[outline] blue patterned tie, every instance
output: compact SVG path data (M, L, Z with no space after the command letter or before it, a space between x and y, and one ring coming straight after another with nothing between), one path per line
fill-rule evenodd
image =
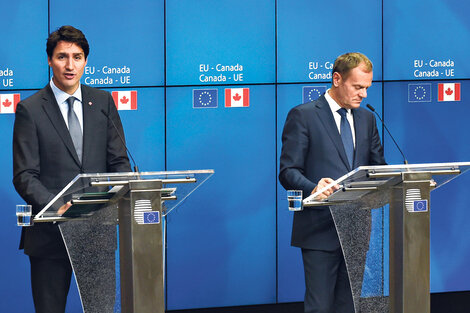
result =
M354 148L353 138L351 129L350 125L346 116L348 111L344 108L342 108L337 111L341 116L340 130L341 136L341 137L345 150L351 169L353 168Z
M82 153L83 137L82 132L78 118L75 113L73 107L74 102L76 98L72 96L67 99L68 107L68 121L69 131L75 148L79 159L81 162L82 158Z

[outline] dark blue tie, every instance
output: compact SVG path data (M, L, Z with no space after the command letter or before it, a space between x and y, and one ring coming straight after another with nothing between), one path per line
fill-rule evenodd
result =
M344 108L342 108L337 111L341 116L340 130L341 136L341 137L345 150L351 169L353 168L354 148L353 138L351 128L346 115L347 115L347 110Z

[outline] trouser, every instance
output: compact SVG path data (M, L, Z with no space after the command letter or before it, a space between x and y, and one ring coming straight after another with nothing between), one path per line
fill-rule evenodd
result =
M54 259L30 256L31 272L31 282L33 299L36 313L64 313L71 280L72 270L69 259L62 258Z
M327 251L302 249L302 254L304 267L306 290L304 303L305 313L354 313L354 306L349 279L343 254L340 248L334 251Z

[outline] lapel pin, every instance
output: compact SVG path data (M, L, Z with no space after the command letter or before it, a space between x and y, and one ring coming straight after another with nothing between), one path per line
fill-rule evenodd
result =
M92 104L92 102L87 103L89 104L90 107Z

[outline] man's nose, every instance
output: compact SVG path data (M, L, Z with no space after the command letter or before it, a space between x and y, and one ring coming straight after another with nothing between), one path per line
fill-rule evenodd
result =
M363 98L367 98L367 90L365 89L361 89L360 94L361 97Z
M72 58L67 58L66 65L67 69L73 69L73 62Z

